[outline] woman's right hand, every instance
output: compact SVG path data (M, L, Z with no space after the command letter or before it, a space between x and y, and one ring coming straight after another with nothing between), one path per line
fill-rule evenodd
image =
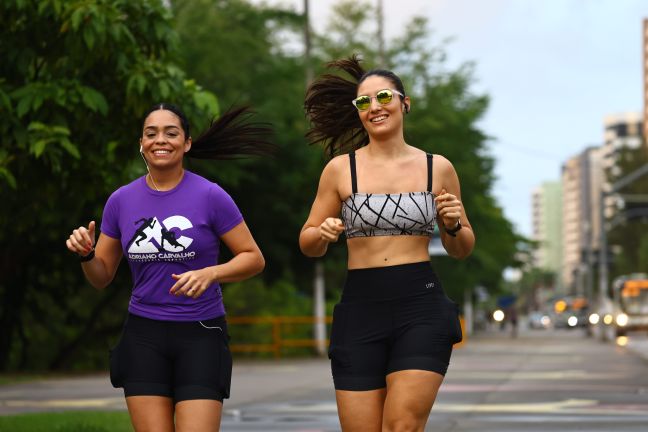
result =
M87 228L82 226L74 230L66 242L67 248L72 252L77 254L82 257L86 256L93 250L95 243L95 221L91 221Z
M320 238L325 241L330 243L337 242L339 236L344 230L344 226L342 220L338 218L329 217L325 219L323 223L319 227Z

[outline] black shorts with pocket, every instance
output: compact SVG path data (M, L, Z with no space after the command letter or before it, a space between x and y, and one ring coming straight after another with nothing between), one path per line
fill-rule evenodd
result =
M232 367L232 357L228 345L227 324L224 316L206 320L190 322L160 321L129 314L125 323L122 335L118 343L110 353L110 378L114 387L124 387L125 397L148 395L170 397L176 403L184 400L207 399L222 401L229 397Z
M329 355L336 390L364 391L386 387L386 376L393 372L413 369L430 371L445 375L449 364L453 344L461 341L462 337L457 304L447 297L429 262L384 267L349 270L341 300L334 308Z

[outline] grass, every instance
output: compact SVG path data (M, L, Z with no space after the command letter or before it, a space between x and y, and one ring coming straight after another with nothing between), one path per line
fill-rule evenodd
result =
M4 385L8 385L27 381L31 381L47 377L47 375L29 374L0 374L0 386Z
M68 411L66 412L24 414L8 416L0 416L0 431L25 432L133 432L128 413L121 411Z

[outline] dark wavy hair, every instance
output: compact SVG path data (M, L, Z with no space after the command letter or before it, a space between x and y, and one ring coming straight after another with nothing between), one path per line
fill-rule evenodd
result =
M200 134L197 139L193 139L191 148L185 155L197 159L235 159L250 156L266 156L276 153L277 146L269 140L273 133L270 123L254 122L250 121L254 114L249 107L245 106L230 109L219 117L213 120L207 130ZM175 114L179 119L186 138L191 137L189 121L183 112L177 106L167 103L156 103L144 114L144 121L153 112L159 110L168 110Z
M351 102L357 95L357 89L360 84L369 77L376 75L390 80L397 90L402 93L404 98L406 94L402 81L396 74L389 70L379 69L364 70L357 55L348 58L336 60L327 64L327 68L344 72L352 78L347 79L339 75L330 73L323 75L314 81L307 89L304 105L306 115L311 124L311 129L305 134L311 145L323 143L326 151L330 157L346 153L368 144L369 137L361 122L356 109Z

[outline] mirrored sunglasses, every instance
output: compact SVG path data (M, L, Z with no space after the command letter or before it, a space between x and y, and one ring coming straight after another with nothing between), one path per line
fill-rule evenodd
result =
M404 96L402 93L396 90L388 89L384 89L377 92L375 98L380 105L387 105L392 101L394 92L404 98ZM352 100L352 104L360 111L365 111L370 108L373 97L366 95L362 95Z

